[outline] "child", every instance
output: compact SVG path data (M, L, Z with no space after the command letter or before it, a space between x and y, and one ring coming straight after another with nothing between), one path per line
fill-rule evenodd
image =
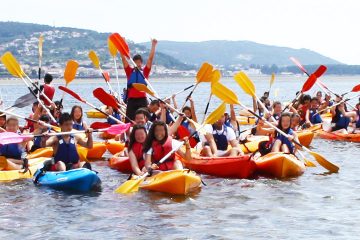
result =
M128 148L128 153L131 166L134 174L139 175L143 175L146 170L144 167L145 163L144 157L143 146L145 142L147 135L147 131L144 125L134 125L132 130L130 134L130 140Z
M73 129L78 130L86 130L88 128L86 123L87 122L83 121L83 111L81 106L76 105L72 107L71 114L70 114L72 118L73 122Z
M320 114L318 114L319 105L319 101L318 98L315 97L311 99L309 108L306 113L305 118L305 122L307 126L308 127L314 126L312 125L322 123L322 120Z
M281 152L294 154L295 150L295 148L292 142L294 140L298 141L297 134L291 128L291 114L287 112L282 114L279 120L279 123L278 128L287 134L290 135L288 139L283 135L277 132L276 133L276 139L272 147L272 152Z

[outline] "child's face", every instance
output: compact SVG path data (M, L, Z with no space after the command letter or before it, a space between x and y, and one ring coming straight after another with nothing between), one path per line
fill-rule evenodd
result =
M286 116L287 117L283 117L282 120L281 124L283 129L288 129L290 127L291 121L290 117Z
M276 113L280 113L282 110L281 104L276 104L274 107L274 112Z
M6 123L6 119L2 117L0 117L0 127L4 127Z
M64 123L60 125L62 133L63 132L73 131L72 130L73 126L73 124L72 120L68 120L70 121L65 121Z
M164 126L160 125L156 126L155 129L154 134L157 141L160 141L164 139L166 134L166 130Z
M75 120L80 120L82 117L82 112L80 108L76 108L74 111L74 116Z
M311 101L310 106L312 107L310 108L318 109L319 106L318 101Z
M140 143L144 143L146 139L147 134L146 133L144 130L145 129L140 129L136 130L135 134L135 138L136 142Z
M6 131L11 132L17 132L19 128L18 123L18 121L14 120L10 120L6 125Z
M296 126L299 125L300 121L300 118L298 117L294 117L292 118L291 119L291 124L292 126Z

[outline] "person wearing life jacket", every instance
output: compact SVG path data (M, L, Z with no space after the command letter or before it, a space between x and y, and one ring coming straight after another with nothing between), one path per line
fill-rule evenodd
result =
M175 118L172 113L168 106L165 105L167 104L161 103L160 104L160 110L161 108L160 116L160 120L165 122L168 125L170 125L174 123L175 122ZM169 105L171 104L171 100L169 99L167 99L163 101Z
M272 147L272 152L281 152L294 154L295 150L295 145L291 142L294 140L298 142L299 142L297 136L296 132L291 129L291 114L288 112L284 112L281 116L279 120L278 128L290 136L288 138L277 132L276 133L275 141Z
M332 106L335 103L331 100L331 96L329 94L325 94L325 97L323 102L321 102L321 107L320 105L319 110L322 110Z
M119 111L109 106L108 105L105 111L106 113L110 115L116 119L119 119L117 120L121 121L121 116ZM111 125L118 124L120 123L109 117L107 119L107 123Z
M276 121L277 122L273 122L271 117L270 116L269 121L275 124L278 124L278 122L281 116L282 111L282 107L281 102L277 101L275 101L272 106L273 110L271 114Z
M357 104L356 105L356 110L355 108L356 116L355 127L353 133L358 133L360 129L360 103ZM359 101L360 102L360 98Z
M159 100L152 100L148 106L147 107L149 114L149 121L154 122L152 121L160 120L161 109Z
M144 169L145 164L143 148L147 135L147 131L144 125L140 125L136 124L137 125L134 125L130 134L130 139L128 149L128 155L133 173L137 175L143 175L146 171L145 167Z
M346 134L348 133L347 130L348 127L351 122L351 118L356 118L356 112L353 111L349 112L346 110L346 106L344 102L340 104L331 108L332 118L331 124L331 128L328 131L341 133ZM341 101L341 99L337 97L337 101Z
M28 118L33 119L34 119L34 115L38 108L39 104L39 102L37 101L32 104L32 112L29 116ZM33 132L34 130L34 123L31 121L26 121L26 126L25 124L24 128L29 129L30 132Z
M42 115L39 119L39 123L35 123L34 126L35 130L34 128L33 134L36 135L51 132L51 128L48 127L43 125L42 123L47 123L47 125L50 121L49 117L46 115ZM31 143L30 141L28 147L30 150L30 152L33 152L38 149L42 147L41 145L42 137L40 136L36 136Z
M230 115L227 113L223 114L225 115L225 123L224 123L227 127L231 127L234 131L237 139L239 138L240 134L240 125L236 118L236 114L234 109L234 105L232 104L230 104Z
M243 155L243 153L239 146L235 133L233 129L225 125L225 116L223 115L219 120L212 125L209 124L204 127L207 133L205 136L201 135L202 142L205 144L201 152L201 155L211 157L217 157L234 156ZM228 146L229 144L231 147L228 151Z
M315 97L311 99L309 108L306 113L305 118L305 123L307 127L310 127L314 125L314 124L318 124L322 123L322 119L319 113L318 112L319 106L319 102L318 98Z
M88 127L86 123L83 119L83 110L81 106L77 105L76 105L74 106L73 106L70 114L72 118L73 122L73 129L80 131L81 130L86 130Z
M299 114L295 113L292 113L291 116L291 129L294 131L298 131L302 129L300 123L301 119Z
M51 106L50 111L51 115L55 118L56 122L51 121L51 125L58 125L59 123L59 119L61 115L63 110L63 106L61 102L59 101L55 101L53 105ZM43 113L45 112L47 114L45 109L42 109Z
M171 154L164 163L159 163L159 161L174 149L178 147L181 143L170 136L167 126L164 122L160 121L155 121L152 126L149 132L144 145L145 161L145 170L150 168L154 170L166 171L170 170L183 169L182 163L175 158L175 152ZM182 157L188 160L191 160L191 148L188 141L185 141L186 149L184 153L180 147L176 152L178 154Z
M86 148L90 149L93 147L92 128L87 128L86 133L87 141L83 140L79 135L67 134L68 135L52 136L47 139L44 136L42 139L42 147L52 147L54 154L54 163L51 167L51 171L64 171L68 170L82 167L85 163L80 162L80 158L76 146L79 145ZM65 112L61 114L59 121L60 127L62 132L68 132L72 130L73 125L73 121L70 114Z
M46 72L44 79L44 83L41 87L40 85L40 89L51 101L53 98L55 93L55 89L54 86L51 85L52 79L53 81L53 77L51 74L47 73ZM40 98L44 103L47 107L48 106L52 104L46 99L42 96L40 96Z
M323 92L319 91L316 93L316 97L318 101L318 104L321 104L323 102L322 93Z
M143 107L147 107L148 101L147 103L146 93L141 91L136 90L132 85L134 83L147 84L144 78L149 79L151 69L153 60L155 55L155 49L157 44L157 40L153 38L151 48L148 59L144 68L143 67L143 61L142 56L138 54L133 57L133 61L134 61L137 67L131 67L128 62L125 56L120 53L122 59L123 65L127 78L127 100L126 98L127 103L126 114L131 120L134 120L136 110ZM129 122L129 120L127 119L124 121Z
M301 124L305 123L306 119L306 113L309 108L311 99L311 96L306 94L305 96L304 94L300 100L300 105L298 107L296 112L300 115L301 120Z
M31 138L30 138L20 143L13 143L2 145L0 147L0 162L3 162L0 165L5 165L4 169L1 170L16 170L25 169L27 168L26 149L27 142L31 140ZM6 132L20 133L19 128L19 122L17 118L13 117L8 117L6 121Z

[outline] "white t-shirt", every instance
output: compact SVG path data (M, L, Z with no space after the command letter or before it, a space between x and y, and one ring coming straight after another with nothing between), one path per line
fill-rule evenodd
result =
M214 129L212 125L208 124L203 128L207 131L206 132L214 134L224 134L226 137L228 142L233 141L231 140L236 140L236 135L233 129L229 127L228 126L225 132L224 129L224 124L221 129L222 130L218 130ZM200 138L201 142L206 142L206 139L204 135L201 135Z
M179 147L180 143L182 146L182 142L178 141L179 140L172 139L172 149L174 149L178 147ZM153 151L153 150L151 147L146 153L146 155L152 155Z

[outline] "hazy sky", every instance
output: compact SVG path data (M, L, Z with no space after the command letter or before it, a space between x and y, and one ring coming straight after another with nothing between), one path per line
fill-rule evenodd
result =
M44 0L17 0L15 1L2 1L0 19L2 21L16 21L92 29L103 32L118 32L122 35L137 42L147 41L152 37L162 40L193 41L214 40L248 40L266 44L299 48L307 48L348 64L360 64L360 35L359 31L360 17L360 1L350 0L241 0L139 0L135 1L111 0L62 0L58 1Z

